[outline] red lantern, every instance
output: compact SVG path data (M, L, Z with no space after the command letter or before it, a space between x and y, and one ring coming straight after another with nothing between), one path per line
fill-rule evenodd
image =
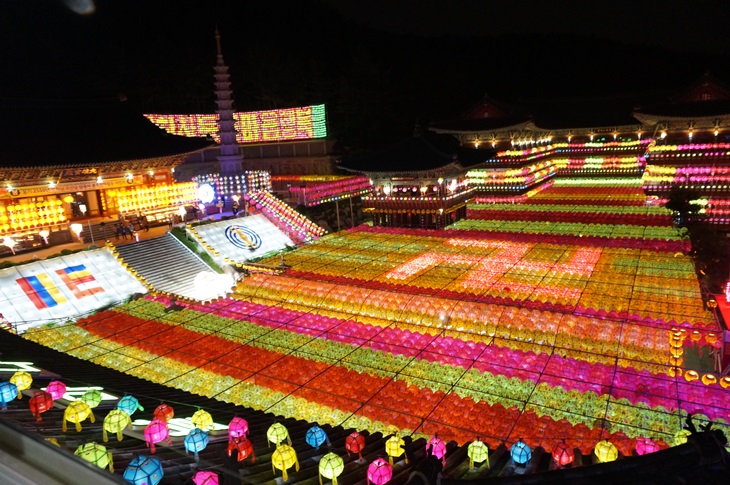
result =
M365 446L365 438L361 434L357 432L352 432L346 439L345 443L345 447L347 451L349 456L350 453L354 453L358 454L359 460L362 460L362 453L361 453Z
M152 453L156 453L155 444L167 439L168 446L172 446L172 444L167 425L165 421L158 419L153 419L147 426L145 429L144 434L146 442Z
M242 461L250 455L252 458L252 464L256 463L255 462L255 457L252 444L247 438L243 437L232 437L229 442L227 450L228 450L228 456L231 456L234 449L238 451L237 461Z
M29 403L31 413L35 416L38 422L42 422L41 414L47 411L53 407L53 399L50 393L42 391L37 392L30 398Z
M158 419L163 421L167 423L174 417L174 409L170 406L164 403L159 404L153 412L154 419Z
M573 463L575 457L574 450L567 445L564 440L557 444L552 453L552 457L555 463L562 467L568 466Z

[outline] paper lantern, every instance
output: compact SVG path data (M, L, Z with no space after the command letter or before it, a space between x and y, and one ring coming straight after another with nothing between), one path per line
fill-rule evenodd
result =
M204 431L213 428L213 419L210 413L204 410L200 409L195 412L191 418L191 421L195 427L199 428Z
M679 445L687 443L689 435L690 436L691 436L691 432L689 430L683 429L674 434L673 439L673 446L679 446Z
M0 382L0 406L3 413L7 411L7 403L15 399L19 395L18 389L16 385L8 381Z
M446 444L440 439L436 436L432 437L426 445L426 452L431 455L441 460L444 466L446 465L445 454L446 456Z
M108 468L110 472L114 473L113 464L112 453L106 449L107 448L94 442L83 444L78 446L74 453L76 455L80 457L84 460L97 466L100 468L104 469Z
M475 463L480 463L486 461L488 469L490 467L489 460L488 449L487 445L478 439L477 439L468 445L467 454L470 460L470 469L473 469Z
M290 445L284 444L278 444L272 456L272 471L276 474L276 469L282 470L282 477L285 483L288 479L287 469L295 465L295 470L299 472L299 462L295 450Z
M381 457L379 457L369 464L367 471L367 481L368 485L383 485L392 479L392 466L385 460Z
M80 423L89 418L92 423L95 423L95 418L91 409L87 404L80 400L77 400L70 403L64 412L64 417L62 427L63 432L67 432L66 420L75 423L76 432L80 432L82 428Z
M51 395L54 401L61 398L66 392L66 385L60 381L54 380L49 383L45 390L47 392Z
M208 434L204 431L198 428L193 428L186 436L184 439L184 445L186 449L186 452L193 452L197 463L199 460L198 453L208 445L209 439Z
M87 404L92 409L97 407L101 403L102 399L101 392L96 389L89 389L81 396L81 400Z
M604 463L614 461L618 458L618 451L615 445L607 440L602 440L597 443L594 449L594 453L599 463Z
M386 441L385 446L386 453L389 458L389 462L392 466L394 457L399 457L405 453L404 447L406 442L397 435L393 435ZM405 456L405 462L407 465L408 461L407 456Z
M653 453L660 450L659 445L650 438L641 437L637 439L635 449L637 454L642 455L646 454Z
M329 443L328 437L323 429L317 425L313 425L307 432L305 436L305 441L317 451L321 445L326 442Z
M267 441L270 445L272 443L276 445L280 444L286 440L289 445L291 445L291 440L288 431L286 427L279 423L273 423L267 431Z
M42 422L41 414L47 411L53 407L53 400L51 395L47 392L43 391L38 391L32 396L29 401L29 407L31 412L36 418L38 422Z
M252 464L255 463L255 457L253 447L251 443L247 438L243 437L234 437L229 440L228 448L227 448L229 458L232 454L233 450L237 450L237 461L242 461L250 455L252 458Z
M21 371L17 371L10 377L9 381L17 387L18 391L18 399L22 399L22 391L26 390L30 388L33 380L31 375L27 372Z
M246 438L250 429L246 420L240 417L236 416L231 420L229 424L228 429L229 440L235 437L241 437Z
M173 446L169 434L169 430L166 422L158 419L153 419L146 427L144 432L145 440L152 453L156 453L155 444L167 440L169 446Z
M162 403L156 407L153 413L154 418L162 420L168 423L174 416L174 408L164 403Z
M117 404L117 409L121 410L128 414L131 417L137 410L142 411L145 409L141 406L136 398L130 395L125 395L127 396L122 397Z
M355 453L358 455L358 459L362 460L363 458L361 453L365 446L365 438L359 432L353 432L349 435L348 435L345 441L345 447L347 451L349 456L350 453Z
M552 453L552 457L554 462L561 467L565 467L573 463L575 458L575 454L573 449L569 447L564 440L557 444Z
M337 477L341 474L344 469L344 462L341 457L334 453L331 452L324 455L319 462L319 467L318 465L319 473L320 485L322 485L322 476L331 480L333 485L337 485Z
M192 478L193 482L197 485L219 485L219 477L216 473L209 471L198 471Z
M116 433L118 441L122 440L123 435L122 433L124 429L132 424L131 417L125 412L119 409L114 409L108 413L103 422L103 441L108 442L108 433Z
M521 439L510 447L510 455L512 459L516 464L520 465L524 465L528 463L531 458L532 454L530 447L526 445Z
M123 476L124 479L134 485L158 485L164 475L161 462L153 457L148 457L143 455L139 455L132 459L128 466L125 470Z

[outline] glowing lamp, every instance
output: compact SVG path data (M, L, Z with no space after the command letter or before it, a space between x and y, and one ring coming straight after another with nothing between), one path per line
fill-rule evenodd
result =
M92 423L96 422L94 415L88 404L80 400L77 400L70 403L64 412L64 417L62 427L63 432L67 432L67 427L66 422L69 421L75 424L76 432L81 432L82 428L80 423L89 418Z
M11 382L7 381L2 381L4 382L0 382L0 407L2 408L2 412L7 412L7 403L15 399L19 394L17 386Z
M154 418L162 420L168 423L174 416L174 411L173 407L164 403L162 403L156 407L153 413Z
M389 462L392 466L394 457L399 457L405 453L404 447L405 443L403 439L396 435L393 435L386 441L385 446L386 453L389 458ZM405 462L407 465L408 461L407 456L405 456Z
M699 373L693 370L687 370L684 375L685 379L689 382L695 381L699 379Z
M119 409L114 409L108 413L103 422L103 441L108 442L108 433L115 433L119 442L121 441L123 436L123 430L132 424L131 417L125 412Z
M295 450L290 445L284 444L278 444L272 456L272 471L276 474L276 469L282 470L282 478L285 483L288 479L287 469L295 465L295 470L299 472L299 462Z
M160 461L153 457L149 457L142 455L134 457L125 470L123 476L124 479L134 485L158 485L164 475L162 466Z
M219 477L216 473L209 471L198 471L192 478L193 482L197 485L219 485Z
M674 446L678 446L682 444L684 444L688 442L688 438L691 434L690 430L683 429L674 434L672 442Z
M204 203L211 203L215 197L215 192L213 188L210 184L204 184L199 187L198 192L198 198Z
M15 385L18 391L18 399L22 399L22 391L29 389L32 384L33 379L31 375L27 372L21 371L17 371L10 377L9 382Z
M69 204L73 202L74 202L74 200L73 196L69 195L65 195L62 200L66 203Z
M363 459L361 453L365 446L365 438L359 432L354 432L347 436L345 443L345 447L347 451L349 456L350 453L354 453L358 454L358 458L361 460Z
M198 428L192 428L184 439L184 445L186 450L186 454L189 452L193 452L195 457L196 462L199 461L199 457L198 453L207 447L209 440L208 434L204 431Z
M81 396L81 400L87 404L92 409L97 407L101 403L102 399L101 392L96 389L89 389Z
M7 246L11 251L13 255L14 253L15 255L14 248L16 244L15 240L11 237L6 235L3 239L3 245Z
M331 452L324 455L319 462L319 466L318 466L320 478L320 485L322 485L322 477L328 478L332 481L332 485L337 485L337 477L341 474L344 469L344 462L341 457L334 453Z
M646 454L653 453L660 450L659 445L650 438L641 437L637 439L635 449L637 454L642 455Z
M531 458L532 454L530 447L526 445L521 439L510 447L510 455L513 461L519 465L524 465L528 463Z
M615 445L607 440L602 440L597 443L594 449L594 453L599 463L605 463L609 462L614 461L618 458L618 451Z
M211 414L204 410L200 409L195 412L191 418L191 421L195 427L199 428L204 431L213 428L213 419Z
M251 443L247 438L243 437L232 437L229 441L227 449L229 458L235 449L237 452L237 461L242 461L250 455L252 458L252 464L255 463L255 457L253 447Z
M575 458L575 454L573 449L569 447L564 440L557 444L552 453L552 458L555 463L561 467L565 467L573 463Z
M367 471L367 481L368 485L385 485L392 477L392 466L387 461L380 457L379 457L369 465Z
M122 410L131 417L137 410L143 411L144 409L139 403L137 399L130 395L128 395L121 398L117 404L117 409Z
M95 442L91 442L85 444L79 445L75 451L74 454L80 457L84 460L97 466L100 468L104 469L108 468L110 472L114 473L113 464L112 453L106 449L106 447Z
M470 443L467 449L467 454L470 461L469 465L472 470L475 463L487 462L487 467L490 467L489 461L488 448L486 444L478 439Z
M325 432L320 426L314 425L307 432L305 436L305 441L317 451L321 445L326 442L330 443Z
M53 399L51 395L47 392L43 391L38 391L32 396L29 401L29 407L31 412L38 422L42 422L41 414L47 411L53 407Z
M690 340L697 342L700 340L701 340L702 336L700 332L696 330L694 330L690 335Z
M271 425L267 431L267 442L270 444L278 445L286 440L289 445L291 445L291 440L288 431L286 427L279 423L275 423Z
M246 420L240 417L236 416L230 422L228 426L228 430L229 440L237 437L241 437L246 438L248 434L249 430L249 426Z
M77 238L81 239L80 235L83 230L83 228L82 224L76 223L70 225L71 230L76 234Z
M441 459L444 466L446 465L445 454L446 456L446 445L443 440L435 436L430 439L426 446L426 452L431 455L439 459Z

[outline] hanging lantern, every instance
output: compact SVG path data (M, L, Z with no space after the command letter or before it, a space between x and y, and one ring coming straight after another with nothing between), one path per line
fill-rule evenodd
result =
M162 466L159 460L153 457L148 457L143 455L139 455L132 459L128 466L125 470L123 476L124 479L134 485L158 485L164 475Z
M122 433L124 429L132 424L131 417L125 412L119 409L114 409L108 413L103 422L103 441L108 442L108 433L116 433L118 441L121 441L123 436Z
M117 404L117 409L121 410L128 414L131 417L137 410L144 411L144 408L141 406L136 398L130 395L125 395L127 396L122 397Z
M319 473L320 485L322 485L322 476L331 480L333 485L337 485L337 477L341 474L344 469L344 462L341 457L334 453L331 452L324 455L319 462L319 467L318 465Z
M279 423L273 423L267 431L267 441L270 445L272 443L276 445L280 444L286 440L289 445L291 445L291 440L288 431L286 427Z
M219 485L219 477L216 473L209 471L198 471L192 478L193 482L197 485Z
M635 449L637 454L642 455L646 454L653 453L660 450L659 445L650 438L641 437L637 439Z
M597 443L594 450L594 453L599 463L604 463L614 461L618 458L618 451L615 445L607 440L602 440Z
M381 457L379 457L369 464L367 471L367 481L368 485L383 485L392 479L392 466L385 460Z
M170 421L174 416L174 408L164 403L157 406L153 413L154 418L162 420L166 422L166 423Z
M524 465L528 463L531 458L532 454L530 447L523 442L520 438L515 444L513 444L510 450L510 455L513 461L519 465Z
M7 403L15 399L19 395L18 389L16 385L8 381L0 382L0 406L3 413L7 411Z
M18 393L18 399L22 399L22 391L26 390L30 388L33 380L31 375L27 372L21 371L17 371L10 377L9 381L17 387Z
M30 398L29 403L30 410L33 415L37 419L38 423L42 421L41 414L47 411L53 407L53 400L51 394L47 393L49 392L42 391L37 392Z
M399 457L405 453L404 447L406 442L397 435L393 435L386 441L385 445L385 449L387 454L389 458L389 462L392 466L394 457ZM405 462L407 465L408 461L407 456L405 456Z
M114 473L113 464L112 453L106 449L106 447L95 442L91 442L78 446L74 453L76 455L80 457L84 460L97 466L100 468L104 469L108 468L110 472Z
M204 431L213 428L213 419L210 413L204 410L200 409L195 412L191 418L191 421L195 427L199 428Z
M357 453L359 461L363 459L362 455L362 451L365 446L365 438L359 432L354 432L347 436L345 443L345 447L347 451L349 456L350 453Z
M329 443L329 440L324 430L317 425L313 425L307 432L305 436L305 441L317 451L321 445L326 442Z
M168 446L172 446L172 444L167 425L165 421L157 419L153 419L146 427L144 432L145 440L152 453L156 453L155 444L167 440Z
M87 404L80 400L77 400L70 403L64 412L64 417L62 427L63 432L67 432L66 420L75 423L76 432L80 432L82 430L81 423L88 417L93 424L95 422L95 418L91 409Z
M61 398L66 392L66 385L60 381L54 380L49 383L45 390L47 392L51 395L54 401Z
M573 463L575 458L575 454L573 449L568 447L564 439L563 441L557 444L552 453L552 457L555 463L561 467L565 467Z
M299 462L295 450L290 445L284 444L278 444L272 456L272 471L276 474L275 470L278 469L282 471L282 477L285 483L288 479L287 469L295 465L295 470L299 472Z
M101 403L102 399L101 392L96 389L89 389L81 396L81 400L87 404L92 409L97 407Z
M446 456L446 444L441 439L436 436L432 437L426 445L426 452L431 455L441 460L444 466L446 465L445 454Z
M229 440L235 437L241 437L246 438L250 429L246 420L240 417L236 416L230 422L228 426L228 430Z
M250 455L252 458L252 464L256 463L255 462L255 457L253 447L251 443L247 438L243 437L234 437L229 440L228 448L227 448L229 458L232 454L233 450L237 450L237 461L242 461Z
M488 446L477 438L476 440L470 443L467 449L467 453L469 457L470 461L470 469L473 469L475 463L487 462L487 467L490 468L488 450Z
M683 429L674 434L673 439L673 446L679 446L679 445L687 443L689 435L690 436L691 436L691 432L689 430Z
M186 450L186 454L193 451L196 462L200 461L199 460L198 452L204 450L208 444L209 440L208 434L204 431L198 428L192 428L184 439L184 445Z

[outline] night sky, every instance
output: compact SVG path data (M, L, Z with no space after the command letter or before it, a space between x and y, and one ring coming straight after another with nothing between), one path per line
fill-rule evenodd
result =
M707 69L726 82L730 82L730 30L724 26L730 16L730 6L727 2L703 0L675 4L644 1L487 2L482 0L438 1L427 0L367 1L305 0L288 2L127 0L4 0L0 5L0 61L3 65L0 99L125 99L142 112L213 112L212 67L215 62L214 25L220 27L225 61L229 63L237 108L247 110L327 103L331 133L351 146L362 146L408 135L416 124L456 117L487 93L501 101L609 96L616 93L671 91L694 81Z

